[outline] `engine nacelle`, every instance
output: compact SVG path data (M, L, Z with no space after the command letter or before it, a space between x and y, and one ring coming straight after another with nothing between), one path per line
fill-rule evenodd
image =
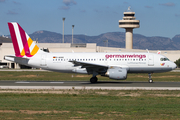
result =
M108 70L106 74L108 76L109 76L110 79L123 80L127 78L127 69L124 68L115 67L108 69Z

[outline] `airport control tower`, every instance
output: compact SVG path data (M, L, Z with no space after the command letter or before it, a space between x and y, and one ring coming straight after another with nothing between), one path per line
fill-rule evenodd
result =
M124 11L124 15L123 20L119 20L119 27L121 28L125 28L126 30L126 49L133 49L133 29L135 28L139 28L139 22L140 22L139 20L135 20L135 16L134 18L135 12L132 12L129 6L128 9L125 13Z

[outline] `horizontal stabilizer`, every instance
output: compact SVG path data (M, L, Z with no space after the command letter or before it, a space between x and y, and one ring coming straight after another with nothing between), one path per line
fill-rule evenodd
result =
M17 63L26 65L28 63L29 59L27 58L16 57L15 55L6 55L8 56L4 56L4 60L15 62Z

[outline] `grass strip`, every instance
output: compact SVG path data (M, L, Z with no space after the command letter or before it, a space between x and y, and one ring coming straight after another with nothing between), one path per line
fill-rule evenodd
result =
M179 91L152 91L132 90L134 91L128 90L68 90L53 90L57 93L52 93L51 94L52 90L46 90L50 93L28 93L36 90L27 90L22 93L14 93L11 89L6 91L12 93L4 93L0 89L0 119L127 119L180 119L180 95Z

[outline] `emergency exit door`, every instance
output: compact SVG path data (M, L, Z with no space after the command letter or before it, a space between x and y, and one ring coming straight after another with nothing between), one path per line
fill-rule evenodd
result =
M149 67L150 66L154 66L154 56L153 55L149 55L148 62Z

